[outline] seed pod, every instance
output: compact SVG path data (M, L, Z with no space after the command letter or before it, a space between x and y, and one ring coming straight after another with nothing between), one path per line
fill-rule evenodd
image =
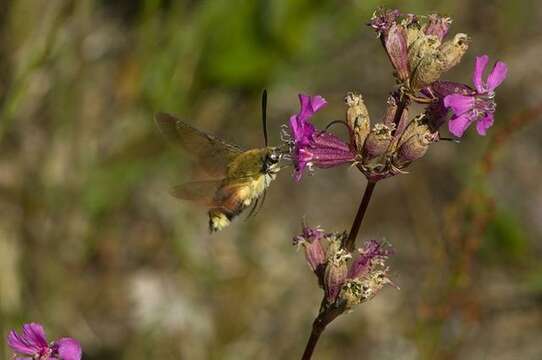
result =
M424 156L430 144L438 140L438 133L432 131L427 122L427 118L422 114L413 120L406 129L398 144L398 147L392 158L392 163L396 168L400 169L404 168L414 161Z
M418 90L427 86L438 80L442 74L458 64L468 48L469 44L469 40L467 34L456 34L453 39L444 43L434 50L434 46L441 43L435 36L429 35L424 38L422 37L413 44L413 49L414 53L411 54L409 48L409 59L412 69L415 69L411 77L410 85L413 90Z
M463 56L468 49L470 41L469 37L463 33L457 33L452 40L447 41L443 43L439 50L439 62L441 65L441 73L445 72L452 68L460 62Z
M381 123L377 123L373 128L367 137L363 149L363 161L364 163L381 155L385 153L389 146L392 139L392 132L395 128L395 124L385 125Z
M401 169L407 166L412 162L424 156L427 151L430 142L425 139L423 135L415 134L402 143L399 147L394 155L392 162L395 167Z
M411 74L411 78L418 73L418 69L422 64L424 62L428 62L428 60L437 56L439 46L441 45L440 41L434 36L429 36L424 34L420 30L416 37L408 48L408 56L410 69L412 69L413 74Z
M366 138L370 130L370 118L368 112L361 95L350 92L345 96L345 101L347 105L347 112L346 114L347 122L353 133L354 144L357 151L360 153Z

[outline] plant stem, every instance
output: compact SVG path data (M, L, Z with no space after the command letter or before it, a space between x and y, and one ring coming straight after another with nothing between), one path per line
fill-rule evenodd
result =
M354 250L355 246L355 242L357 238L361 224L365 214L368 207L369 202L372 196L376 183L376 182L369 181L366 186L362 199L353 223L348 237L346 241L343 246L345 248L350 252Z
M320 336L328 324L345 311L344 306L337 306L332 305L324 309L316 318L313 323L312 330L309 339L302 357L302 360L310 360L311 358Z
M325 326L322 327L317 325L317 321L315 320L309 339L302 357L302 360L310 360L320 336L325 328Z

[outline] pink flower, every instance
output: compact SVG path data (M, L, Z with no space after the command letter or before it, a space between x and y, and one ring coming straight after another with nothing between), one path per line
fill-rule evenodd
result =
M80 360L82 353L81 346L77 340L70 338L62 338L48 344L44 330L42 325L35 323L23 324L23 329L20 335L14 330L10 331L7 339L9 347L16 353L24 357L15 357L16 360Z
M336 136L326 131L318 131L315 127L309 120L312 116L316 112L326 105L326 100L320 96L310 96L299 94L300 108L299 113L291 116L289 120L291 154L295 169L294 177L299 182L307 166L310 169L314 167L323 168L328 168L344 164L353 162L355 158L355 153L353 153L348 145Z
M453 115L449 122L449 129L452 134L458 137L462 136L471 123L476 122L476 126L478 134L485 135L487 131L493 124L496 105L494 100L495 96L495 89L503 82L507 75L507 65L501 61L497 61L494 66L486 81L482 79L483 74L488 64L489 59L487 54L476 58L473 82L476 90L472 95L455 94L447 95L444 99L444 106L452 110Z

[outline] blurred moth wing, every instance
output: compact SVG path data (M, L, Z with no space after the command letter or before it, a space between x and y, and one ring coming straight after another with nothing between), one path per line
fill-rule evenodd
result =
M219 231L229 225L232 219L238 215L246 208L254 204L265 191L280 169L278 164L283 154L276 148L268 147L243 151L238 147L196 129L171 115L161 113L156 115L156 123L165 138L179 145L186 151L192 154L208 174L223 177L219 180L189 182L175 187L172 192L175 197L196 202L209 207L209 227L212 232Z
M201 131L193 127L172 115L165 113L158 113L155 117L155 121L162 135L171 143L181 147L185 151L193 156L199 165L210 177L219 178L224 176L228 164L243 152L238 146L227 143L221 139Z

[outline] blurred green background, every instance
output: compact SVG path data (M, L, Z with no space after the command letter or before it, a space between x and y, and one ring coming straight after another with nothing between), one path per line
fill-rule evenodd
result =
M154 111L169 111L190 120L196 126L251 148L262 144L258 98L264 86L269 92L269 124L272 143L278 143L280 127L298 108L297 92L323 95L330 103L314 120L320 126L344 116L343 96L348 90L362 91L374 121L382 115L387 95L394 83L386 56L366 23L377 5L398 6L402 11L425 14L437 11L455 18L451 31L469 33L474 41L462 63L444 77L470 83L474 55L486 53L509 63L509 77L499 89L496 123L486 138L478 137L472 129L460 145L444 142L432 146L427 156L410 168L412 173L380 182L361 231L361 239L387 239L398 253L391 259L392 277L402 290L385 289L373 301L338 319L327 329L316 351L315 359L542 359L542 181L540 113L542 109L542 7L538 0L377 1L255 0L174 1L146 0L2 0L0 12L0 335L28 321L43 322L51 339L69 335L82 341L86 359L295 359L301 356L321 295L301 253L291 247L291 237L299 231L302 216L330 231L349 229L365 182L360 172L344 168L320 171L296 185L286 169L271 188L262 212L248 221L239 218L227 231L209 236L205 209L168 196L168 187L191 179L192 165L187 157L163 143L152 121ZM0 359L11 359L9 350L2 341Z

